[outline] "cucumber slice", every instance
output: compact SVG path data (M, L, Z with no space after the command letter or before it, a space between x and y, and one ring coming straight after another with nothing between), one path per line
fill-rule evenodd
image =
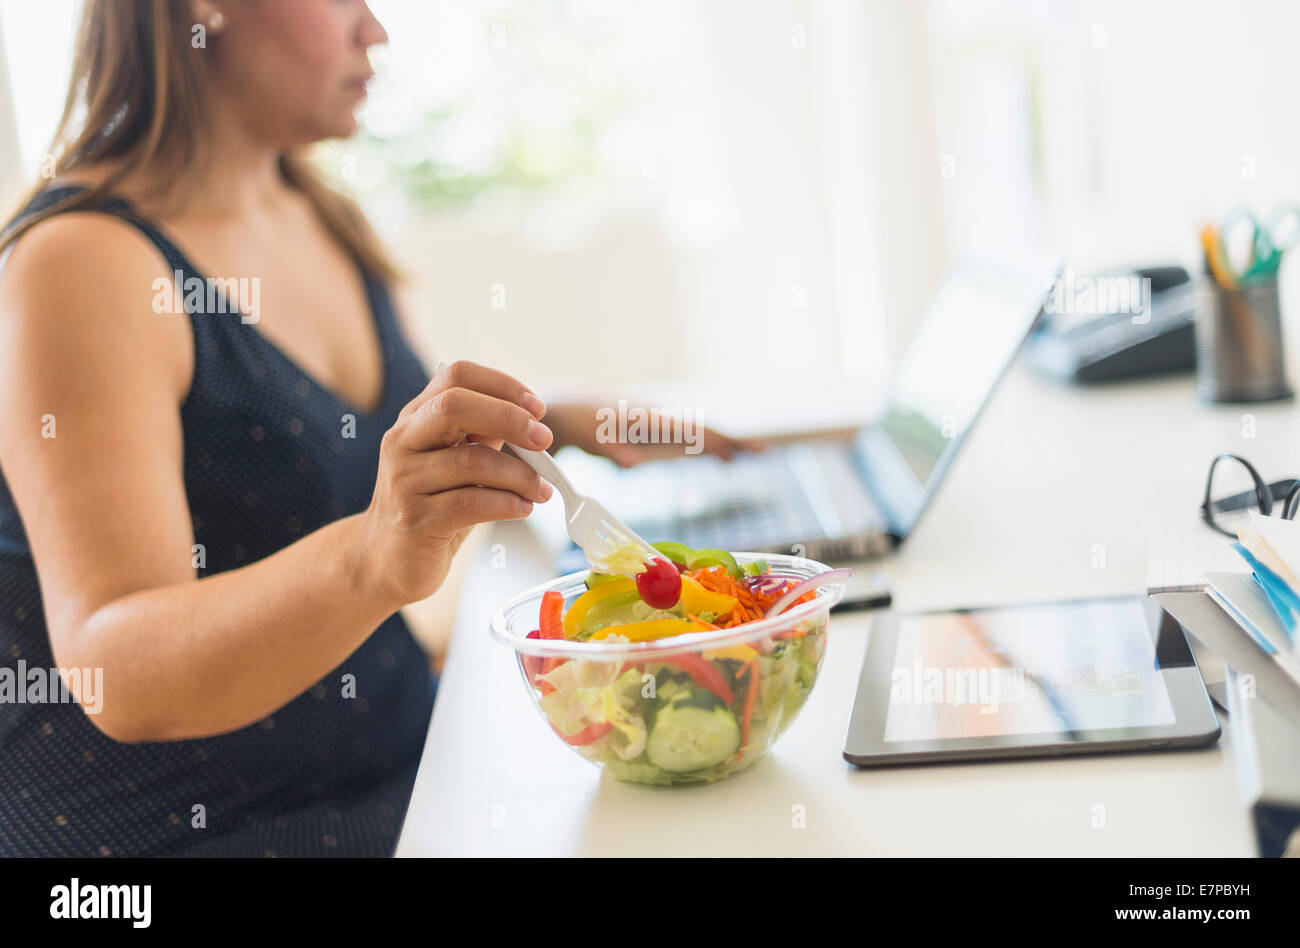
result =
M605 574L589 571L584 581L587 588L590 589L598 585L612 581L621 577L615 574Z
M655 549L664 555L667 559L675 564L686 565L695 551L683 544L669 541L651 544Z
M716 695L702 689L692 689L662 704L655 713L653 726L647 739L646 754L651 762L668 772L681 773L707 769L733 756L740 748L740 729L734 715Z
M733 578L739 578L743 575L735 558L729 552L718 549L701 549L693 552L687 563L687 568L691 570L716 566L720 565L725 566Z
M679 696L683 696L691 690L692 686L689 680L683 675L672 671L666 666L656 674L654 697L656 701L650 702L646 710L646 722L648 727L652 727L654 715L660 706L666 706Z

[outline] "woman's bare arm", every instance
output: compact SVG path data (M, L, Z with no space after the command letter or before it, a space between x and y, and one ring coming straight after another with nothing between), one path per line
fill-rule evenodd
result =
M256 564L199 580L192 565L194 537L182 477L183 444L178 410L192 375L192 343L187 317L153 312L154 280L169 274L150 246L124 224L109 217L71 214L42 223L18 241L0 281L0 463L22 516L39 575L55 661L61 666L103 668L103 710L91 719L107 736L129 742L209 736L244 727L279 708L346 659L388 615L437 587L462 536L474 522L523 516L550 493L522 463L484 445L463 445L466 431L517 440L530 438L527 389L497 372L458 365L443 387L404 409L402 422L386 435L379 485L370 511L335 522Z

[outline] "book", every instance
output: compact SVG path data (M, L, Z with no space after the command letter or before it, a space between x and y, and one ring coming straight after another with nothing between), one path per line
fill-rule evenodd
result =
M1278 615L1259 580L1252 574L1244 573L1213 572L1203 574L1206 584L1205 593L1244 630L1260 651L1278 665L1296 687L1300 690L1300 662L1292 653L1290 635Z

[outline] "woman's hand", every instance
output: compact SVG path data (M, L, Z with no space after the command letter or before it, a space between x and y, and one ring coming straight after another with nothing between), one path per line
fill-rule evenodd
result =
M610 437L610 424L603 419L611 410L609 406L593 402L555 404L551 407L548 422L555 435L555 448L571 445L597 456L608 458L623 467L630 467L648 460L701 453L712 454L728 460L741 451L761 451L765 446L760 440L732 438L704 426L683 424L683 419L676 419L653 410L636 407L628 409L629 414L636 411L646 421L646 429L660 433L657 441L637 442Z
M539 421L546 409L541 400L518 380L495 370L468 362L456 362L437 374L423 392L404 407L383 439L375 491L370 506L362 516L357 567L365 589L396 609L432 594L446 577L452 558L471 528L479 523L526 518L535 503L547 501L553 490L524 461L500 451L503 440L541 451L552 445L552 432Z

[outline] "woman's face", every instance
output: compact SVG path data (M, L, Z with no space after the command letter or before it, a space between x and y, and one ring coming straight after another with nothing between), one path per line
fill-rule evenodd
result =
M355 110L365 97L365 85L372 73L367 57L370 46L387 42L387 34L364 0L231 0L213 5L226 18L220 37L207 48L218 56L216 80L221 94L234 105L241 119L262 138L284 148L332 137L346 137L356 132Z

